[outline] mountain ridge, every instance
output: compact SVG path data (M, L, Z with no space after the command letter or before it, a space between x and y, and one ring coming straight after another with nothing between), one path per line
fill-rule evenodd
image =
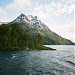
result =
M31 32L32 36L33 34L36 35L36 33L40 33L42 35L44 42L44 44L48 44L53 45L51 44L56 45L70 45L75 44L73 42L69 40L62 37L51 30L42 22L41 21L40 19L39 21L37 16L27 15L29 16L22 14L21 15L16 18L16 19L9 23L8 24L10 25L15 23L19 24L20 27L24 30L30 30L27 32Z

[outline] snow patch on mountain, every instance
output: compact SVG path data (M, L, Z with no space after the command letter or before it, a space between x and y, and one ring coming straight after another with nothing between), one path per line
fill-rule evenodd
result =
M24 27L22 28L26 28L30 27L34 28L38 30L50 31L50 30L44 23L39 20L37 16L27 15L29 16L22 14L21 15L17 17L14 21L11 22L13 23L17 23L22 24L20 25Z

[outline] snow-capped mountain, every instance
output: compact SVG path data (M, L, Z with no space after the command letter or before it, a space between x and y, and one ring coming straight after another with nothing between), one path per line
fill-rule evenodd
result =
M24 23L31 24L31 23L27 16L23 14L22 14L19 16L13 21L10 23Z
M17 23L22 24L20 25L24 28L29 28L27 27L31 28L29 27L34 28L38 30L43 30L50 31L50 30L44 23L39 20L38 20L37 16L27 15L29 16L22 14L19 16L13 21L10 23Z
M21 15L16 18L16 19L9 23L10 25L16 23L23 29L26 30L24 29L28 29L29 32L35 35L37 34L35 33L40 33L43 37L44 41L45 39L45 44L57 44L55 45L60 44L73 44L73 42L71 42L71 41L64 38L60 36L51 30L42 22L41 23L41 19L40 21L37 16L27 15L29 16L22 14Z

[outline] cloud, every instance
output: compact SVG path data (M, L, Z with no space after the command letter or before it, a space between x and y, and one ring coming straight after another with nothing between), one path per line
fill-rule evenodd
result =
M4 8L0 7L0 13L4 11L4 10L7 11L5 10L9 10L12 11L10 10L20 9L20 10L25 8L27 6L31 6L31 1L33 0L12 0L12 3L6 5Z
M74 23L73 22L65 25L60 25L55 29L56 30L60 31L61 30L62 33L68 32L68 33L73 33L74 32ZM64 29L65 28L65 29ZM63 31L64 30L64 31Z
M9 20L13 18L13 16L14 16L19 13L19 14L26 10L26 7L30 7L31 5L31 1L33 0L12 0L11 3L8 4L4 7L0 7L0 18L1 16L0 21L11 21Z
M4 14L5 11L0 7L0 13L1 15Z
M57 17L65 13L66 14L67 13L71 13L74 9L74 5L75 7L74 2L73 0L67 0L69 1L65 0L58 0L57 2L53 1L49 3L42 5L44 4L41 4L38 2L34 4L34 7L33 7L32 2L32 0L12 0L12 3L6 5L4 8L0 7L0 16L2 16L4 14L8 15L6 14L11 13L12 13L13 10L13 14L15 12L20 12L18 11L22 12L28 9L25 7L29 6L29 8L32 8L34 9L31 11L33 15L37 15L40 19L48 18L46 19L53 17Z
M44 11L44 8L41 4L37 3L36 3L34 7L34 9L32 13L32 15L36 15L40 18L43 18L47 16Z
M65 14L70 13L74 10L74 5L75 7L74 2L73 0L67 0L69 1L65 0L61 1L63 0L61 0L56 2L54 1L53 1L49 3L44 5L39 3L36 3L35 5L33 14L34 14L40 17L41 18L48 17L46 18L50 17L55 16L57 17L65 13ZM40 16L40 14L41 14L41 15ZM44 15L44 16L43 17L43 15Z
M55 27L53 27L53 30L57 33L65 38L72 40L74 42L75 42L74 37L75 37L74 32L74 22L64 25L62 25Z
M31 4L31 0L13 0L13 2L7 5L6 8L6 9L10 10L9 9L13 10L11 9L24 9L26 5L27 6L30 6Z

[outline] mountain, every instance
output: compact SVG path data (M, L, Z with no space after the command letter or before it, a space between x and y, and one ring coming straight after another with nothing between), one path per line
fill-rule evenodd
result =
M75 44L73 42L69 40L62 37L51 30L42 22L40 20L39 21L37 16L27 15L29 16L22 14L21 15L17 17L14 21L10 22L10 24L17 23L21 26L21 28L25 29L29 29L29 33L30 32L34 34L39 33L43 36L44 42L44 44L59 45L57 44L62 45L70 45Z
M33 38L34 42L36 39L37 38L38 38L38 43L40 41L41 43L41 39L42 40L44 44L55 45L71 45L75 44L71 41L60 36L51 30L42 22L41 21L40 19L39 21L37 16L27 15L29 16L22 14L21 15L16 18L16 19L11 22L7 24L4 24L4 26L8 26L4 29L8 28L7 29L6 31L8 32L5 34L7 34L8 37L9 35L7 33L9 33L10 35L11 39L13 39L11 36L13 35L15 36L13 36L15 41L15 38L17 41L16 42L20 40L18 40L17 39L18 38L19 39L19 34L21 39L22 38L23 38L21 41L21 43L23 39L25 41L24 39L23 36L26 35L29 37L31 37L30 39L33 40L31 38ZM4 33L3 30L2 32ZM1 26L3 26L2 24ZM37 35L38 37L36 37ZM16 39L15 37L17 37ZM22 36L21 35L22 33Z

